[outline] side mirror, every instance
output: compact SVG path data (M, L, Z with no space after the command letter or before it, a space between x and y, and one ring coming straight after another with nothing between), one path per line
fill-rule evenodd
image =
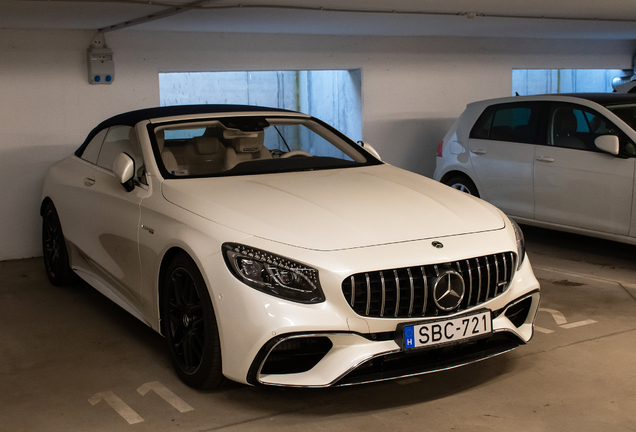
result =
M614 135L603 135L596 138L594 142L595 146L599 149L605 152L609 153L613 155L619 155L619 138Z
M128 193L134 189L134 183L133 179L135 171L135 165L134 161L128 154L124 153L120 153L116 158L113 165L113 172Z
M362 141L358 141L361 146L362 147L373 156L379 160L381 161L382 160L378 152L369 144Z

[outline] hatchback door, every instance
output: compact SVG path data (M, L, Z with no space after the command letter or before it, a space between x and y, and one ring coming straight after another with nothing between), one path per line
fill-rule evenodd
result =
M594 144L595 138L601 135L619 135L622 149L629 144L628 139L619 129L600 114L586 107L570 104L552 104L549 117L548 146L538 146L536 152L534 175L535 197L535 216L537 220L612 234L628 235L630 228L634 182L635 162L634 157L619 157L599 151Z
M545 102L521 102L489 106L480 117L471 131L469 143L470 158L480 186L479 191L482 197L502 210L508 215L529 218L534 218L534 196L533 185L535 147L542 142L544 112Z

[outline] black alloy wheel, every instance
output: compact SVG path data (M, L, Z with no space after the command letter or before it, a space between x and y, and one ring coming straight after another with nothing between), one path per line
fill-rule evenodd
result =
M164 332L173 364L182 381L194 388L207 389L216 387L224 382L221 365L220 344L216 319L208 292L200 272L193 261L186 254L181 254L174 258L169 266L163 286L162 309Z
M42 245L45 268L46 273L49 280L53 285L59 286L63 286L71 284L73 280L73 272L69 264L69 259L64 236L59 218L53 203L48 203L45 208L43 215L42 236Z

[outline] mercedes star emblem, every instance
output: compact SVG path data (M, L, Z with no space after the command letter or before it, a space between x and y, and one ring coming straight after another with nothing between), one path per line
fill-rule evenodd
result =
M433 289L433 298L438 308L444 311L451 311L459 306L465 294L465 286L463 278L460 273L454 270L447 270L440 274L435 281Z

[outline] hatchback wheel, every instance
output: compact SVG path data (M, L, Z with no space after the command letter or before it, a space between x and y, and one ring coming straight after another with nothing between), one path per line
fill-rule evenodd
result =
M474 196L479 197L479 194L475 185L468 177L462 176L455 176L445 181L444 183L449 186L453 188Z
M216 387L223 383L225 379L222 374L220 344L216 319L206 285L200 272L194 262L186 254L181 254L174 258L168 268L163 285L161 304L164 330L172 362L180 378L191 387L202 389L208 389Z

